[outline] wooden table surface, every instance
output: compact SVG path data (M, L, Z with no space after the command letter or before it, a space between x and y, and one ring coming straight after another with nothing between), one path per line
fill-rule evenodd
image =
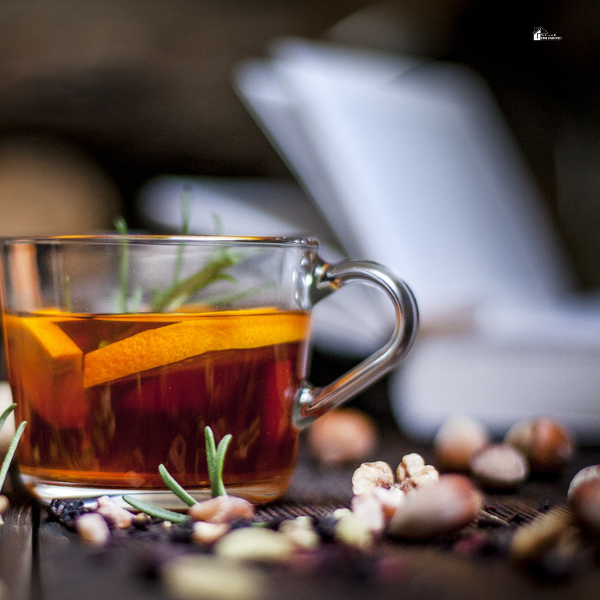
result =
M265 594L265 598L292 600L296 598L324 599L343 594L345 599L394 598L429 600L484 598L596 599L600 597L600 569L598 562L569 577L553 579L541 578L513 564L504 556L475 556L459 552L448 544L430 543L382 542L374 552L379 556L396 557L401 567L392 581L375 581L361 572L366 563L349 554L340 553L330 556L331 564L307 573L293 569L275 568L268 575L272 582ZM0 533L0 578L6 587L4 598L12 600L68 600L124 598L128 600L146 600L170 598L148 565L182 549L165 536L130 537L121 536L100 548L87 546L72 532L56 522L49 522L46 511L25 495L15 494ZM344 506L350 498L352 467L341 469L319 467L308 455L304 442L292 486L282 502L261 509L264 515L275 515L280 511L328 511L337 506ZM512 527L535 516L542 506L565 504L567 485L579 467L600 462L600 450L596 448L579 449L575 461L564 475L552 481L530 481L516 494L486 497L487 512L509 521L511 513L519 516ZM376 458L395 463L408 451L418 451L431 461L431 448L405 440L394 427L384 427Z

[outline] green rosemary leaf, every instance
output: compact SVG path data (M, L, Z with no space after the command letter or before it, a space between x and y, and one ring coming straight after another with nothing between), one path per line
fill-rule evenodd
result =
M24 421L19 425L16 431L9 446L7 453L0 469L0 491L3 486L13 457L17 447L18 443L23 432L28 422Z
M195 273L169 289L159 297L152 307L155 312L160 312L168 309L175 305L179 305L195 293L214 282L228 276L222 273L222 270L229 268L235 264L234 258L226 257L221 259L213 261L208 264L200 271Z
M171 491L186 504L190 506L197 503L197 501L185 491L181 485L172 477L164 465L160 464L158 468L160 474L164 482Z
M208 425L205 429L206 454L209 476L211 484L211 493L212 497L221 496L226 496L227 494L222 478L225 455L229 444L232 438L231 434L225 435L219 443L218 447L215 446L215 442L214 435L211 428Z
M8 406L0 416L0 429L1 429L4 423L13 410L15 409L17 405L16 403L12 403L12 404Z
M185 514L176 512L161 508L128 495L122 495L123 500L129 504L134 508L149 515L163 520L181 524L188 522L190 518Z
M73 311L71 295L70 284L70 276L66 275L64 279L64 288L65 304L67 312L71 312Z
M120 312L125 313L129 311L127 309L128 305L128 283L129 261L129 250L128 243L125 239L121 244L119 260L119 306ZM128 232L128 228L125 220L122 216L118 216L114 221L114 225L118 233L125 236Z
M183 220L181 234L184 235L189 235L189 228L191 209L191 189L187 186L185 187L182 202ZM180 274L183 262L183 252L184 254L185 243L181 243L178 247L173 276L173 285L178 285Z

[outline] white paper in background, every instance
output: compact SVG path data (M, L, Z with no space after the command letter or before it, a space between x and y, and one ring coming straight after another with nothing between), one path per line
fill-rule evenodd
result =
M163 176L150 181L142 190L138 199L138 210L146 225L164 231L176 232L181 230L183 219L183 197L187 192L191 201L189 231L196 234L215 234L214 215L218 216L226 235L278 237L308 236L317 238L321 242L320 256L328 262L338 262L348 256L303 191L292 181L255 178L228 178ZM391 334L395 317L391 302L380 291L368 286L356 284L347 286L317 304L313 311L312 339L315 345L322 350L353 358L363 358L385 343Z
M418 435L431 435L448 413L465 412L480 416L496 430L527 414L546 412L565 418L579 432L600 437L597 332L600 325L600 304L583 312L567 301L575 279L528 171L488 89L474 73L456 65L419 61L305 40L283 40L274 46L271 60L242 64L234 76L239 95L295 172L350 255L377 260L392 268L411 285L418 299L425 334L394 378L393 403L399 422ZM439 323L455 335L435 335ZM464 334L470 328L479 331L473 335Z

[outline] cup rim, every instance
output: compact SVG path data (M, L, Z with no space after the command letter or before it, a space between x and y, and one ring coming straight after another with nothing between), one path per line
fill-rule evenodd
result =
M96 244L100 245L107 244L117 244L125 242L136 244L154 243L160 245L182 244L207 245L215 244L222 245L262 245L288 247L303 247L315 249L319 247L319 242L316 238L308 237L289 237L285 236L277 237L245 236L195 235L182 235L131 233L126 234L110 233L102 234L68 235L40 236L36 235L28 236L8 236L0 238L1 245L30 244L50 245L55 244Z

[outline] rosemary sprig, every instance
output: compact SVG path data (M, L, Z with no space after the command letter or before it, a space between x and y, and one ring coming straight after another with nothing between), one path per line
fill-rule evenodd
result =
M216 447L213 431L209 426L205 426L205 439L208 471L211 484L211 491L212 497L221 496L227 496L222 477L225 455L229 444L232 438L231 434L225 435ZM151 516L176 523L185 523L190 519L187 515L161 508L128 495L123 495L123 500L135 508ZM162 463L158 469L163 480L169 489L187 505L191 506L197 502L170 474Z
M191 209L191 192L188 186L184 191L182 202L183 222L182 224L181 235L189 235L189 228ZM173 275L173 286L175 286L179 283L179 279L183 261L183 255L185 247L185 243L179 244Z
M190 518L185 514L176 512L161 508L128 495L122 495L123 500L129 504L134 508L149 515L163 520L181 524L188 522Z
M215 442L214 435L211 428L208 425L205 429L205 436L206 452L209 476L211 484L211 493L213 497L222 495L226 497L227 493L222 478L225 455L229 444L232 438L231 434L226 434L216 447Z
M121 313L126 313L128 309L128 286L129 264L129 249L127 240L123 240L120 245L119 266L119 308ZM128 231L127 223L122 216L119 216L115 219L114 224L115 228L120 235L127 235Z
M206 265L203 269L193 274L176 285L172 286L163 293L158 295L153 299L152 310L156 312L160 312L178 307L185 302L188 298L202 289L215 282L221 280L228 280L234 283L237 281L232 277L222 271L236 264L236 259L230 256L225 257L212 261Z
M172 477L166 468L162 463L158 469L161 476L164 482L170 490L186 504L190 506L197 503L195 499L185 491L183 487Z
M19 426L16 431L9 446L7 453L0 468L0 490L2 489L13 457L22 434L28 422L24 421ZM0 416L0 430L7 418L17 405L13 402Z

